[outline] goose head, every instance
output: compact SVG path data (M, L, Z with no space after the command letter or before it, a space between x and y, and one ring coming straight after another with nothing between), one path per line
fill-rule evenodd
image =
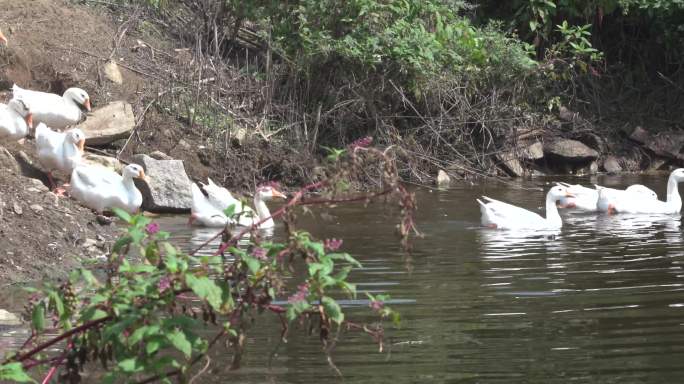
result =
M91 107L90 100L88 93L84 90L79 88L69 88L64 93L63 97L72 101L86 109L87 111L91 111Z
M267 186L262 186L258 187L255 193L255 200L267 201L271 200L276 197L283 198L287 198L287 196L270 185L265 185Z
M680 168L675 170L671 173L670 178L674 179L677 183L684 181L684 168Z
M131 178L129 179L137 178L143 180L147 180L145 174L144 170L141 165L135 164L130 164L123 168L122 174L124 178Z
M1 43L7 46L8 45L8 41L5 35L0 30L0 43Z
M8 102L8 106L16 112L25 119L27 125L32 128L33 124L32 113L31 113L27 103L23 99L19 98L14 98Z
M567 188L561 185L556 185L549 190L547 194L547 200L551 200L555 203L562 199L567 197L572 198L576 197L575 195L569 192Z
M83 153L84 151L85 139L85 135L82 130L78 129L77 127L66 132L66 141L75 145L76 145L80 152Z

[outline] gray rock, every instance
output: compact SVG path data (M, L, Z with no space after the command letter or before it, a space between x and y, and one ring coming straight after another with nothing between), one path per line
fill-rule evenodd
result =
M108 79L114 83L119 85L123 83L123 78L119 67L115 61L111 59L104 65L103 70L105 75Z
M147 181L135 179L136 185L143 195L143 209L152 212L188 212L192 206L191 182L186 173L184 168L183 161L179 160L156 160L146 155L135 155L131 162L141 165L144 169L147 177Z
M0 325L7 326L17 326L22 324L22 323L19 317L15 314L3 309L0 309Z
M538 141L524 148L521 154L521 157L527 160L538 160L544 158L544 149L542 143Z
M44 209L43 207L37 204L32 204L34 205L30 205L30 209L34 211L36 213L42 212Z
M86 140L86 144L91 145L104 145L120 139L128 137L135 125L135 119L131 105L123 101L115 101L88 114L87 119L78 126L85 132Z
M648 132L640 126L637 126L634 130L630 135L629 138L639 143L643 144L651 140L651 136L649 132Z
M23 214L23 210L21 206L21 205L16 202L14 202L13 205L13 209L14 213L18 215L22 215Z
M544 148L545 153L564 158L564 159L572 161L595 160L599 155L597 151L576 140L564 139L559 139L550 143L545 143Z
M157 160L173 160L173 158L165 153L161 151L157 150L158 151L154 151L148 155L151 157Z
M618 173L622 171L623 170L621 165L620 164L618 159L614 156L609 156L604 160L603 165L603 167L606 172L611 173Z
M514 152L504 152L497 155L500 165L503 169L509 176L516 177L520 177L524 175L524 169L521 163L517 157Z
M17 161L7 149L1 146L0 147L0 169L4 172L8 171L17 174L19 173L20 169L19 165Z

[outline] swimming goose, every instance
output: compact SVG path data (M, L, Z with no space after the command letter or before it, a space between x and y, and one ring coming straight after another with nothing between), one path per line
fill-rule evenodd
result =
M673 214L681 212L682 202L678 189L678 183L684 181L684 168L680 168L673 171L668 178L667 187L667 196L666 201L663 201L643 198L643 195L637 194L616 193L613 191L604 188L599 190L599 197L597 205L601 211L607 212L611 214L616 212L640 214Z
M559 202L559 208L576 208L585 211L596 211L599 209L597 206L599 195L599 189L604 188L597 185L595 189L588 188L578 184L572 185L567 183L559 182L557 184L565 187L570 194L574 195L574 197L563 197ZM641 194L645 198L657 200L657 194L652 190L644 185L634 184L623 190L625 191L609 188L611 191L633 193Z
M230 191L223 187L221 187L216 184L208 177L208 184L202 184L202 188L207 192L207 199L214 207L222 212L229 207L233 205L233 214L231 219L237 219L237 224L243 226L250 226L253 222L253 218L257 217L257 215L252 208L245 204L240 200L234 198Z
M214 206L204 194L196 183L192 183L191 187L192 197L191 215L188 221L188 224L210 227L223 227L232 222L225 214L222 210Z
M122 176L108 168L98 165L78 165L71 174L70 189L70 195L88 208L95 210L98 214L102 214L105 209L119 208L131 213L136 213L142 204L143 200L142 194L136 187L133 180L135 178L145 179L144 169L138 164L130 164L123 168Z
M558 229L562 227L562 221L556 206L557 201L564 197L573 197L564 186L557 185L551 188L546 196L546 218L539 215L526 209L483 196L484 201L477 199L477 201L480 205L482 225L492 228L503 229L520 229L547 230Z
M36 141L37 157L47 172L49 180L53 189L56 187L52 175L52 171L59 170L70 176L75 167L80 163L84 148L85 140L85 135L81 130L76 128L63 132L55 132L41 122L36 128ZM63 193L62 189L57 191L59 194Z
M20 99L12 99L7 105L3 104L0 104L0 139L19 140L23 138L28 134L29 128L32 128L32 116L26 103Z
M62 97L56 94L23 89L14 83L13 90L13 97L18 98L22 98L30 105L34 120L38 123L42 122L54 129L63 129L81 121L82 113L80 108L84 108L89 112L91 109L90 99L86 91L79 88L70 88L66 90Z
M240 214L237 224L234 219L226 216L223 210L232 204L224 206L222 204L217 207L207 196L206 198L197 185L193 183L192 188L193 203L189 220L189 224L195 224L206 226L224 226L228 224L232 225L236 224L242 226L250 226L254 225L262 220L268 219L260 224L258 228L271 228L275 225L265 201L271 200L272 198L279 197L285 198L287 196L270 186L264 186L258 187L255 193L254 200L256 215ZM243 208L243 212L248 212L249 210Z

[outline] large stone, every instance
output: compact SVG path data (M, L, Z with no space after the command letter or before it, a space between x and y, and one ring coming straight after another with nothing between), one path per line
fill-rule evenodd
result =
M603 167L606 172L611 173L618 173L623 171L622 167L620 164L618 159L614 156L609 156L604 160L603 165Z
M517 157L514 152L504 152L497 155L500 165L503 169L509 176L516 177L520 177L524 175L524 169L521 163Z
M147 181L135 179L136 185L143 195L143 209L152 212L166 213L167 212L186 212L190 210L192 203L191 186L191 182L186 173L184 167L182 160L156 160L146 155L135 155L131 162L141 165L145 170Z
M17 326L22 324L22 323L19 317L15 314L3 309L0 309L0 325L5 326Z
M114 83L119 85L123 83L123 78L119 67L116 62L112 59L105 64L103 68L104 73L107 78Z
M135 119L131 105L123 101L115 101L88 114L87 119L78 126L84 131L86 138L86 144L95 146L108 144L119 139L126 138L131 132L135 126Z
M20 170L19 164L8 150L0 145L0 169L4 172L8 171L12 173L18 174Z
M641 127L636 127L630 136L631 139L643 145L657 155L673 159L684 160L684 157L680 153L684 145L684 134L677 132L662 132L656 135L653 135Z
M563 158L570 161L583 161L596 159L599 155L597 151L576 140L564 139L559 139L549 143L545 143L544 148L545 153Z
M528 146L522 150L521 157L527 160L538 160L544 158L544 149L542 143L538 141Z

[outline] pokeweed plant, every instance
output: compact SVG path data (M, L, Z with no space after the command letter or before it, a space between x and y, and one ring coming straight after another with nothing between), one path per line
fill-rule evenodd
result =
M272 216L284 219L287 236L284 242L265 241L254 227L239 230L227 227L201 246L187 253L182 252L170 242L169 235L147 217L115 210L115 214L128 225L125 232L113 245L104 273L94 273L87 269L77 269L61 284L46 284L34 290L27 307L27 317L31 319L31 333L22 347L7 356L0 367L0 381L34 382L28 372L37 367L49 367L43 382L49 382L59 371L64 382L77 382L85 364L96 362L103 366L103 383L124 382L130 383L171 382L172 377L183 383L206 372L211 360L207 353L221 341L232 347L231 368L239 368L246 335L256 314L271 313L280 319L282 339L286 338L290 324L296 322L309 323L311 329L317 329L324 346L323 352L329 355L341 330L354 330L367 333L383 348L382 321L371 326L354 323L347 318L337 299L340 292L355 298L357 289L349 280L349 273L361 264L349 254L341 251L342 239L317 240L308 232L296 229L296 214L310 206L370 201L379 196L391 197L399 204L401 219L397 227L404 243L415 230L413 223L414 199L398 181L396 169L388 152L369 147L371 139L360 139L347 149L331 152L327 177L301 189ZM349 181L376 168L381 189L358 194L349 188ZM389 297L368 295L371 309L383 319L390 319L398 325L399 315L384 303ZM220 247L209 256L196 256L197 252L216 239L220 239ZM302 275L295 289L289 288L284 279ZM250 234L249 246L238 246L238 240ZM206 360L203 369L192 368L202 360ZM207 337L206 327L216 330L211 337Z

